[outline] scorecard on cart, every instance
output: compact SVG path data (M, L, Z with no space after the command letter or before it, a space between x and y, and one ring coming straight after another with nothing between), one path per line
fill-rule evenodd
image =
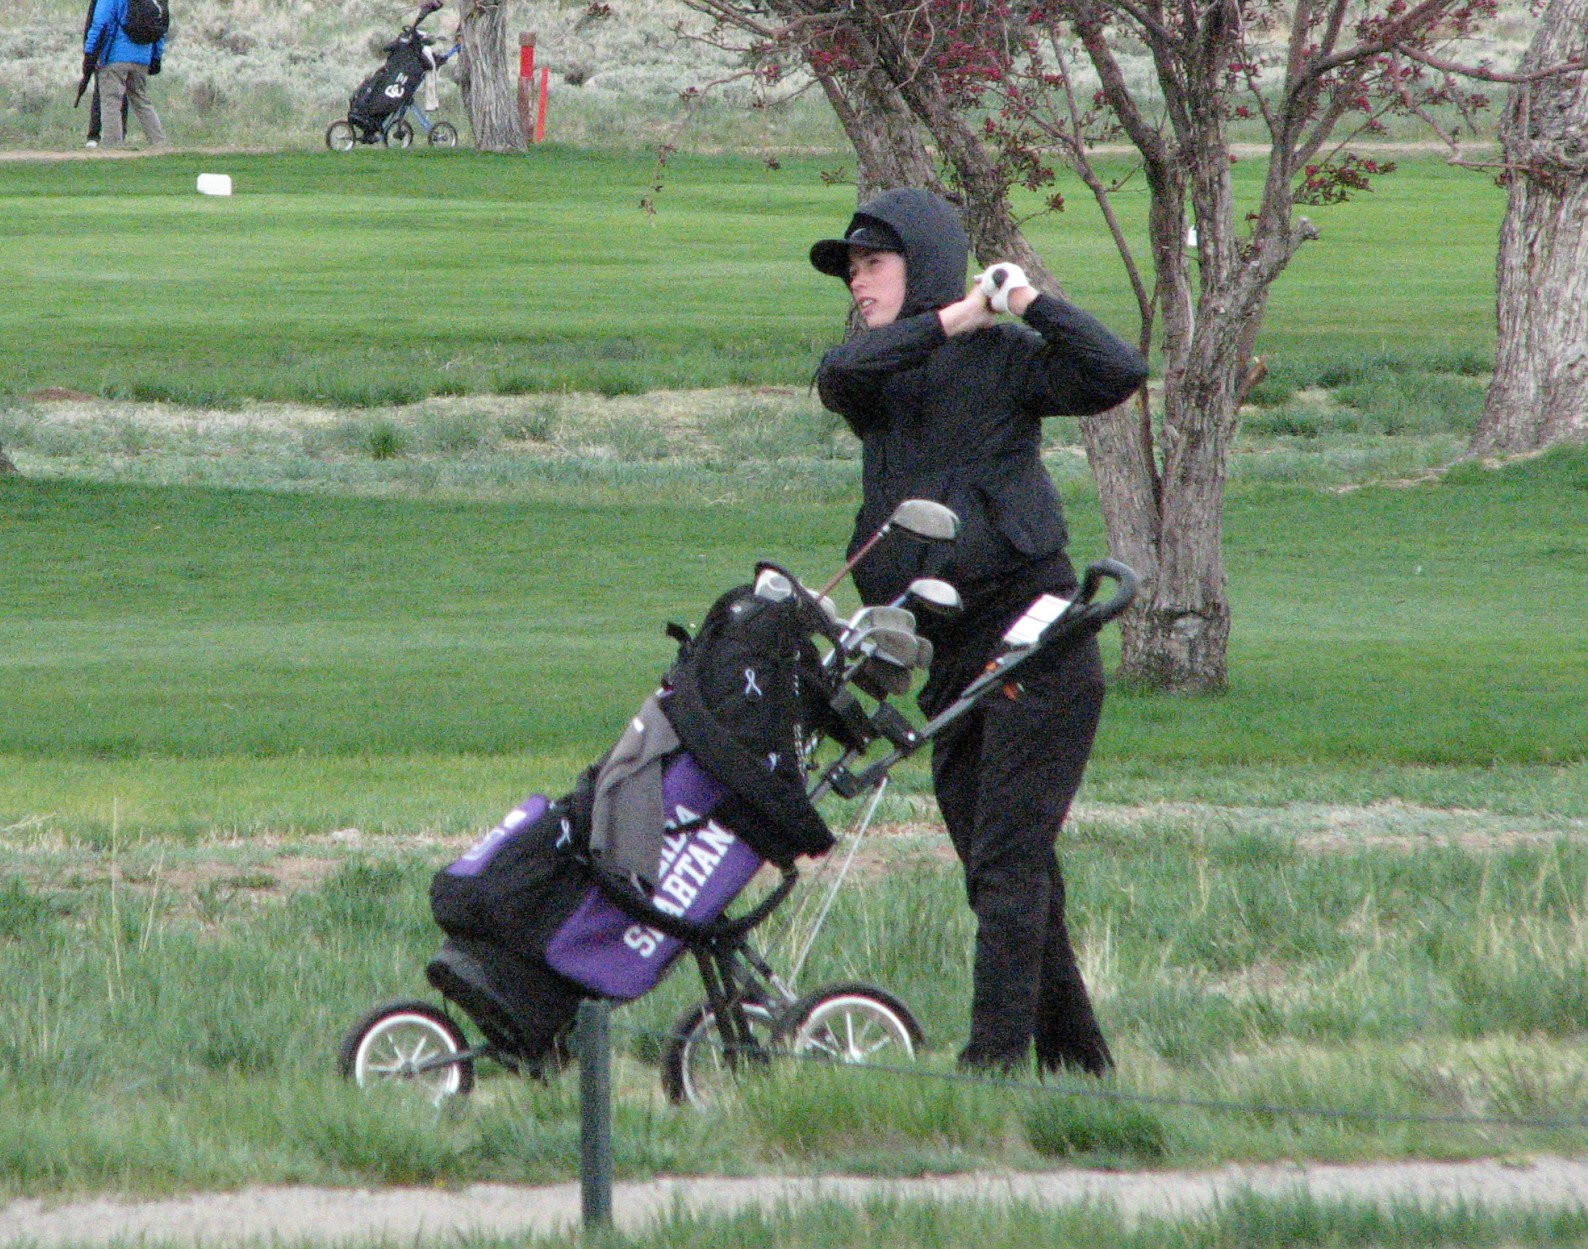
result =
M1038 597L1004 634L1003 643L1008 649L1024 649L1038 645L1049 628L1071 608L1071 601L1052 594L1045 593Z

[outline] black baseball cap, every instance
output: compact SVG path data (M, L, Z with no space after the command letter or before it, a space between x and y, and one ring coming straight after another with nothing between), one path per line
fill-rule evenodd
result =
M857 247L873 250L903 253L905 249L901 238L893 228L880 220L857 214L851 221L847 234L841 239L823 239L812 246L810 253L811 263L818 271L847 281L849 276L850 248Z

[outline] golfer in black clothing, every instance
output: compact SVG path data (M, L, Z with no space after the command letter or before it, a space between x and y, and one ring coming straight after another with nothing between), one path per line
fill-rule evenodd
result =
M857 567L854 581L867 604L891 601L917 576L940 576L959 588L966 610L953 621L922 620L937 655L919 703L929 715L943 708L992 659L1007 628L1041 592L1070 596L1078 582L1065 553L1066 534L1059 497L1039 458L1042 417L1098 413L1127 399L1148 376L1143 357L1081 309L1032 288L1016 265L995 265L965 294L969 243L954 206L925 191L900 188L872 198L854 216L844 237L817 242L810 257L816 269L846 281L866 329L823 356L818 375L819 396L863 441L863 496L850 551L883 523L901 499L916 497L942 501L962 518L959 540L941 547L885 542ZM1032 1045L1044 1071L1066 1066L1100 1074L1113 1065L1069 942L1056 840L1087 762L1103 699L1103 674L1096 641L1058 655L1040 652L1020 669L1018 680L953 725L936 741L932 762L935 793L966 876L968 900L977 920L970 1040L959 1057L963 1066L1008 1072L1029 1061Z

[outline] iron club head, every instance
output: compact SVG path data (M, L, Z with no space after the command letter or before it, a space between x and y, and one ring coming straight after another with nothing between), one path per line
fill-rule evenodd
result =
M898 607L912 606L921 608L933 615L948 619L958 615L963 609L963 602L957 590L950 583L934 578L920 578L911 582L908 588L891 606Z

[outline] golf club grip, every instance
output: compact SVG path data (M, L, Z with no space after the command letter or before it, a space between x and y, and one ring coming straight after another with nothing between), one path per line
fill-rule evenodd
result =
M1139 579L1134 570L1124 563L1111 559L1104 559L1093 563L1086 569L1078 599L1086 604L1087 619L1100 627L1120 615L1130 606L1139 589ZM1091 601L1104 580L1111 580L1117 583L1117 590L1110 599L1100 604L1095 604Z

